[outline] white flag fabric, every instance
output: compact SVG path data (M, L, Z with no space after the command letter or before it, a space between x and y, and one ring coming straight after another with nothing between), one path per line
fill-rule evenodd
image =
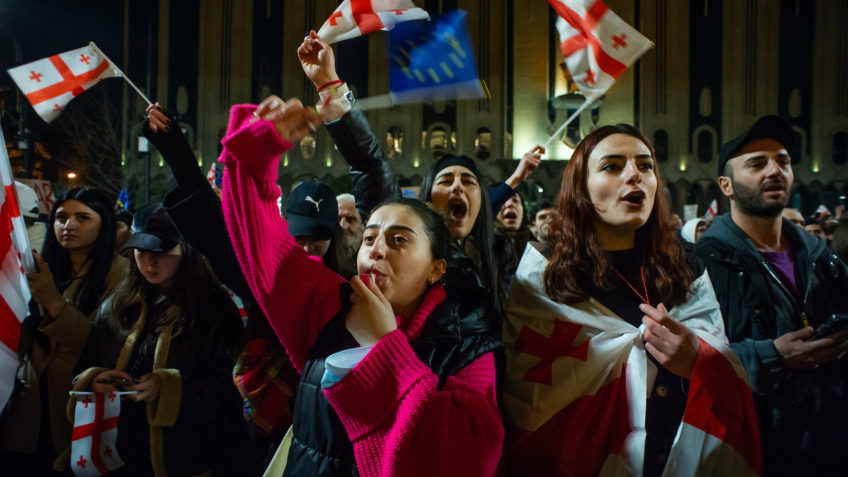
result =
M121 76L120 72L93 44L13 68L7 71L38 114L48 123L58 117L72 99L105 78Z
M507 360L502 409L506 431L503 461L508 472L520 470L527 475L596 475L609 476L642 475L646 434L646 404L658 371L647 356L642 337L644 326L634 327L591 298L571 306L553 301L545 292L543 277L548 261L533 245L527 245L511 288L503 337ZM708 276L704 274L693 283L693 291L688 300L669 311L673 318L691 329L698 336L700 347L689 385L686 408L668 457L664 476L692 475L752 476L762 473L760 436L752 394L743 366L727 345L721 314Z
M28 304L31 296L24 270L33 270L34 264L30 249L26 226L18 205L14 180L2 130L0 131L0 183L4 191L0 194L0 409L4 407L10 396L14 385L16 372L18 365L17 352L21 329L21 323L28 315Z
M105 474L124 465L117 452L115 445L117 438L117 425L120 412L120 403L122 395L135 393L133 392L115 392L103 393L81 392L71 392L76 398L75 418L72 439L70 462L73 471L77 477L97 476Z
M640 57L651 48L651 42L639 32L621 19L600 0L548 0L559 15L556 25L560 36L561 47L569 72L579 88L586 96L602 94L608 90L619 76Z
M407 21L420 20L429 20L429 15L425 10L416 7L411 0L344 0L321 27L318 34L324 42L330 44L364 35L379 30L389 30L396 24Z
M705 215L707 217L710 219L714 219L717 214L718 210L717 200L714 199L709 205Z
M819 216L832 215L828 208L824 205L820 204L816 210L815 213Z

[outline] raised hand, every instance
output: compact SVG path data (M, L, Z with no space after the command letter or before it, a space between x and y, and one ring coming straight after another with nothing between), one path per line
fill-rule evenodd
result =
M305 74L318 87L336 81L339 79L335 69L335 62L333 50L330 46L323 42L313 29L304 39L297 51L300 62Z
M303 106L299 99L294 98L284 103L279 97L272 95L262 101L254 114L258 117L273 122L277 131L283 139L291 143L295 143L310 133L321 123L316 111L311 108Z
M674 320L669 314L664 305L660 304L655 308L643 303L638 307L646 314L642 320L645 327L644 337L646 350L663 366L674 374L689 379L695 363L700 344L698 338L689 328Z
M537 145L524 154L514 172L506 182L510 187L514 189L528 178L538 167L541 161L541 156L545 153L545 149L542 145Z
M161 130L169 132L173 124L172 120L166 115L163 107L157 102L147 107L146 113L148 125L151 131L155 133Z
M366 283L361 280L359 276L354 276L350 282L354 292L350 297L353 304L350 312L346 318L346 327L361 346L370 346L375 344L384 336L397 328L397 322L391 306L374 281L369 277Z

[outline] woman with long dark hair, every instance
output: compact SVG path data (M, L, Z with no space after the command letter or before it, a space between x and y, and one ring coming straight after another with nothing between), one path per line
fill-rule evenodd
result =
M449 261L449 234L442 217L418 200L396 199L376 208L367 221L357 260L358 275L348 282L308 256L289 233L289 225L276 211L278 159L318 121L314 113L294 99L285 105L273 96L257 108L241 105L233 108L221 160L227 163L223 186L223 206L230 237L250 288L302 376L296 395L291 443L284 475L493 475L500 454L503 434L495 396L495 369L493 351L501 346L488 330L482 313L463 315L459 297L447 293L441 282ZM332 363L338 352L358 353L357 359Z
M544 475L694 475L696 471L727 475L745 475L761 471L761 451L751 392L742 365L728 348L721 315L707 274L693 273L666 219L668 212L652 145L642 133L630 125L602 126L579 143L564 173L548 246L526 247L509 298L504 336L507 364L503 413L508 423L503 466L507 471Z
M239 427L241 404L230 377L243 327L237 309L201 254L183 240L162 206L156 203L139 210L133 222L133 234L124 247L134 250L128 277L99 310L89 342L76 368L80 373L74 381L74 391L135 391L123 405L117 426L119 437L115 448L125 464L115 475L198 475L237 461L239 457L227 453Z
M50 213L48 222L52 230L46 237L42 257L34 252L37 271L27 274L32 297L31 314L23 323L19 351L21 363L18 374L22 392L14 396L8 404L2 440L2 450L16 454L23 472L48 472L53 460L70 445L71 427L65 416L65 406L75 364L87 341L96 309L126 273L127 261L115 255L114 200L101 191L89 188L75 188L67 191L56 201Z

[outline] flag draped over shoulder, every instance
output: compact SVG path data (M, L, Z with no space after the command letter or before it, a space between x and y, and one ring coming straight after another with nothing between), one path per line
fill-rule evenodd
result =
M33 259L31 255L26 227L16 196L16 189L2 131L0 130L0 183L3 189L0 195L0 410L6 404L14 387L16 370L18 366L18 343L21 332L21 323L28 314L28 304L31 296L24 270L33 270Z
M107 393L73 392L76 402L74 425L72 436L70 463L74 473L78 477L103 475L124 465L116 450L115 445L117 438L117 425L120 412L120 407L121 396L132 392L111 392Z
M417 20L429 20L429 15L425 10L416 7L411 0L344 0L321 27L318 34L324 42L330 44L364 35L379 30L389 30L396 24L403 22Z
M585 95L600 95L607 91L619 76L640 57L651 48L651 42L635 29L622 20L600 0L549 0L550 5L554 8L560 17L556 23L566 64L574 81Z
M411 23L400 26L391 33L390 62L390 94L393 104L398 104L425 101L482 97L484 94L477 74L477 65L466 27L467 12L460 10L453 10L443 14L436 23Z
M93 45L83 47L55 55L13 68L7 71L38 114L48 123L57 118L71 100L103 79L122 75L119 70Z
M633 327L593 299L570 306L555 302L545 294L543 276L548 260L532 246L526 248L510 293L503 339L508 357L503 399L503 415L507 432L503 462L507 472L520 470L527 475L642 475L646 434L646 402L657 372L643 347L642 328ZM667 461L664 475L703 475L750 476L762 473L761 445L752 395L743 366L727 346L720 312L706 273L695 281L689 300L671 310L671 316L691 329L700 339L700 347L690 382L685 412Z

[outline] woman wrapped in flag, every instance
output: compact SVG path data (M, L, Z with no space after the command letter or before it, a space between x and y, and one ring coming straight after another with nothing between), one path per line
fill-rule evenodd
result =
M761 473L761 447L752 396L743 367L727 346L721 314L707 274L692 270L667 223L668 211L653 147L646 137L630 125L601 126L579 143L564 173L549 246L526 247L510 294L503 334L508 356L503 411L507 434L501 468L507 475L755 475Z

